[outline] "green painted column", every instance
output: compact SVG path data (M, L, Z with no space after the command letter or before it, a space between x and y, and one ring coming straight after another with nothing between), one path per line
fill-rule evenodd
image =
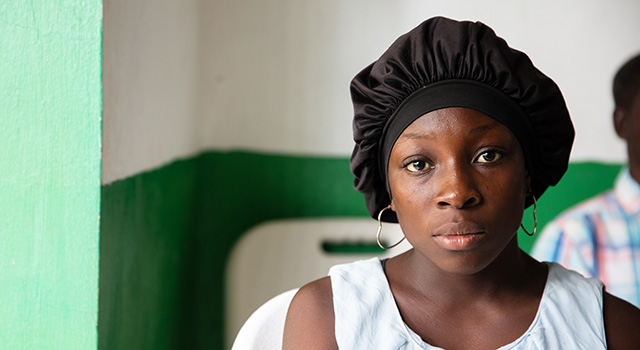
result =
M0 349L91 349L97 347L99 222L100 198L101 91L101 38L102 4L101 0L77 1L52 1L46 0L20 1L0 0L0 325Z

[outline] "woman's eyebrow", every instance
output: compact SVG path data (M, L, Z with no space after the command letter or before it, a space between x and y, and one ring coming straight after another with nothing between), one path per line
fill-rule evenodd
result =
M415 139L435 139L435 136L429 133L413 132L404 132L400 135L399 140L400 138Z

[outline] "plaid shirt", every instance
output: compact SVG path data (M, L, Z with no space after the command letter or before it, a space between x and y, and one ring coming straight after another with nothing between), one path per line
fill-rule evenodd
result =
M624 168L616 178L614 189L589 199L567 210L547 225L536 241L531 255L541 261L555 261L588 277L598 278L605 284L607 291L640 307L640 186L631 176L628 168Z

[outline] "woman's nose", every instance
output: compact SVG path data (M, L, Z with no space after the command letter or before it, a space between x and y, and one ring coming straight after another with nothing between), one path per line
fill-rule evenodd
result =
M463 167L456 167L446 170L442 169L438 175L441 179L438 183L437 194L435 200L437 206L441 208L452 207L459 209L472 207L480 203L481 196L469 171Z

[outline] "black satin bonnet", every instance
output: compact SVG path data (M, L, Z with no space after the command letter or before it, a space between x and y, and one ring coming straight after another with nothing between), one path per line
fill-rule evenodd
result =
M350 162L350 168L355 177L354 188L364 194L370 216L377 218L379 212L391 202L386 175L389 154L397 136L415 119L433 110L450 107L466 107L478 110L500 121L512 131L522 146L528 171L531 177L532 194L537 200L549 186L556 185L566 171L574 136L574 129L562 94L555 82L535 67L527 55L511 47L489 27L480 22L458 21L442 17L435 17L425 21L415 28L397 39L380 58L358 73L352 81L350 88L354 110L353 133L355 143ZM388 222L398 222L394 212L386 210L381 218ZM526 205L532 202L529 196Z

